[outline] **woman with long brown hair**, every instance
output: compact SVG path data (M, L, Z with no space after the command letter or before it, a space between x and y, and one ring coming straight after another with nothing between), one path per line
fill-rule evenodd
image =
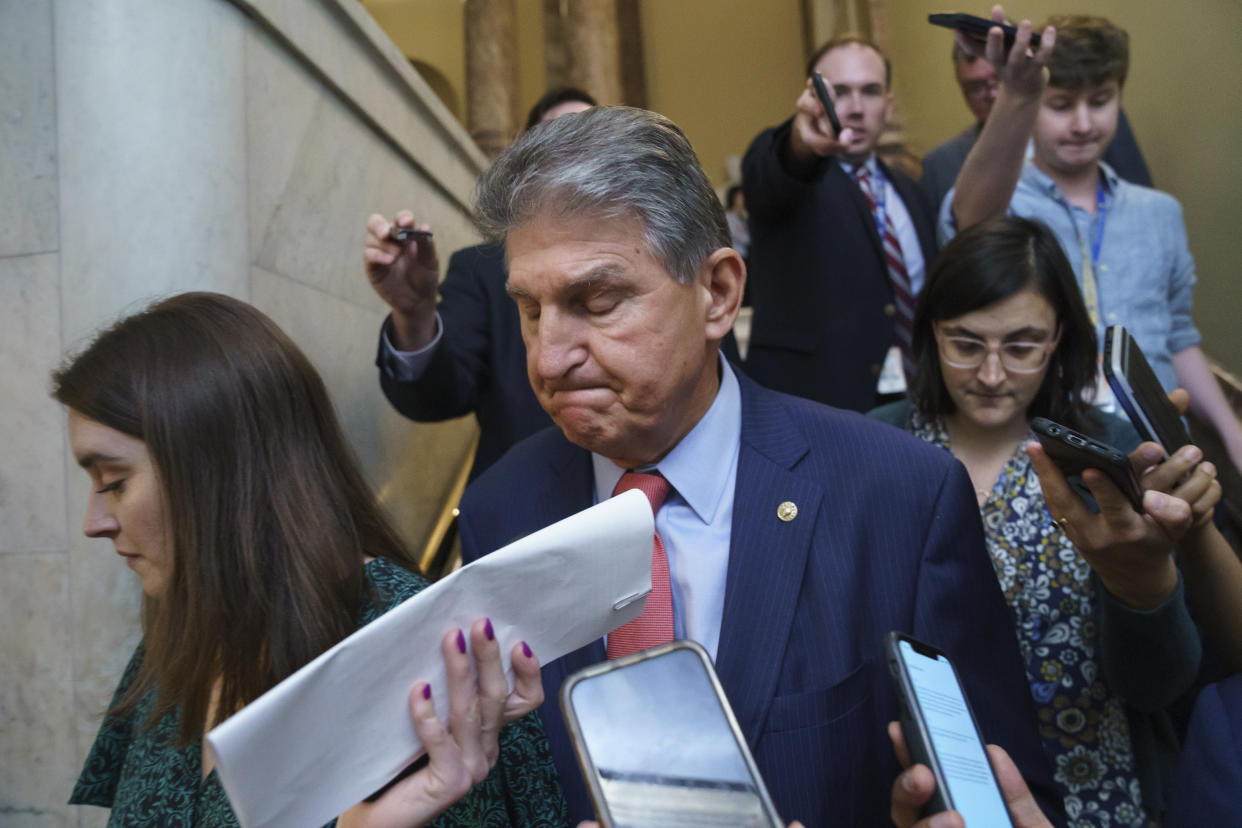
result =
M143 640L132 657L70 801L110 807L112 825L236 825L236 819L201 744L206 732L346 636L420 590L427 582L403 567L409 557L375 503L338 425L323 382L305 356L267 317L243 302L218 294L190 293L163 300L109 328L53 375L53 396L68 408L69 439L76 458L93 482L83 531L90 537L108 538L142 583ZM430 764L342 816L341 824L422 825L464 794L436 825L558 825L564 822L562 798L538 719L528 714L542 699L537 660L523 643L511 655L517 683L510 694L490 622L480 619L468 633L477 667L476 684L462 630L447 633L443 647L450 680L449 729L436 720L429 686L420 681L411 690L411 716L429 751Z

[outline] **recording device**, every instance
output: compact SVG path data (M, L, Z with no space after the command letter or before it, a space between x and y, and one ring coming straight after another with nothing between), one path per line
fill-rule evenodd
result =
M1136 342L1123 326L1113 325L1106 329L1103 367L1105 375L1114 395L1126 413L1142 440L1156 442L1164 448L1167 456L1192 441L1179 413L1168 397Z
M1013 823L991 766L981 734L955 668L943 652L894 630L885 637L886 656L899 700L901 726L912 760L930 767L935 779L935 791L925 810L925 815L953 809L960 813L967 826L1012 827Z
M1006 54L1011 50L1016 39L1017 27L1009 24L1000 24L985 18L963 13L938 13L928 15L928 23L957 30L977 41L985 43L989 29L996 27L1002 28L1004 36L1004 47ZM1030 38L1030 49L1036 49L1040 45L1041 37L1039 33L1033 31Z
M760 828L783 828L707 654L697 643L677 640L634 655L588 667L570 676L562 687L559 701L602 828L665 828L682 825Z
M388 235L389 240L397 242L406 242L412 240L423 243L431 239L433 235L431 231L393 225L390 228Z
M1036 417L1032 422L1031 427L1048 456L1068 478L1080 478L1086 468L1095 468L1106 474L1125 496L1137 513L1143 514L1142 489L1128 456L1117 449L1043 417Z
M817 72L812 72L811 77L816 94L825 112L834 133L834 137L839 137L842 127L822 75Z

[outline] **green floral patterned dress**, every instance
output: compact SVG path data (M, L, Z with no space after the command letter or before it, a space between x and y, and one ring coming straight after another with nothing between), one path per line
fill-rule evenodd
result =
M153 691L130 714L105 718L69 802L111 807L109 826L235 826L239 825L215 771L202 779L200 740L178 749L179 711L174 711L144 731L143 724L155 700ZM432 824L441 827L565 826L567 822L566 807L540 721L536 711L504 728L500 738L500 758L487 778ZM382 558L365 565L371 595L359 612L360 628L424 588L427 581ZM113 701L119 698L132 681L143 656L140 644L126 669Z
M1047 511L1039 481L1022 444L1018 445L980 509L990 555L1018 634L1018 641L1036 708L1041 739L1054 769L1054 778L1063 795L1070 828L1135 828L1149 824L1144 810L1124 703L1104 683L1097 656L1096 590L1089 566ZM940 422L929 422L914 412L911 431L925 441L950 451L948 435Z

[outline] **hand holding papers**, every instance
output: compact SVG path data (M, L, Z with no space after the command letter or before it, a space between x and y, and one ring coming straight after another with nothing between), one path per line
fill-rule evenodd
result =
M605 502L518 541L445 578L335 646L205 736L226 791L242 826L321 825L383 786L422 751L408 712L408 695L416 680L428 680L434 698L448 699L439 639L448 629L467 628L477 618L490 617L506 668L511 647L524 639L545 663L581 647L642 613L644 595L649 592L653 519L649 503L638 491Z

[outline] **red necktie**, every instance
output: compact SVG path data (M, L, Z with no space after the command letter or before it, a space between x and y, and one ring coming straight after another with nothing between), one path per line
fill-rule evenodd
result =
M884 258L894 296L896 345L900 348L907 377L912 377L914 367L912 349L913 318L915 302L900 243L897 237L890 209L884 212L884 226L881 232ZM877 201L868 169L862 164L854 170L854 176L873 214L877 212Z
M606 650L607 659L611 660L647 649L653 646L674 640L674 628L670 578L665 546L657 531L654 536L651 579L653 591L647 596L643 614L608 634ZM627 472L619 480L613 492L614 496L633 489L641 490L650 501L653 513L657 512L671 489L669 481L658 474Z

